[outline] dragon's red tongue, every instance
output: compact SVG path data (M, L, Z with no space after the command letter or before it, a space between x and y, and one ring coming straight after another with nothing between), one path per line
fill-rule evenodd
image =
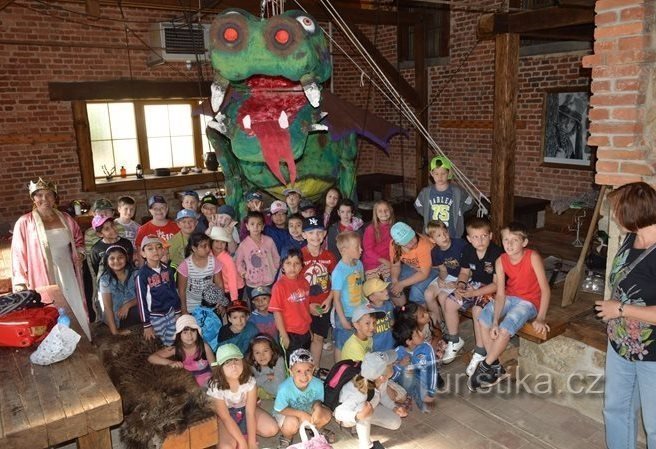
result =
M290 178L289 183L294 184L296 177L296 169L291 147L291 138L288 129L282 129L277 121L252 122L252 130L257 137L261 145L264 160L271 171L283 185L288 184L281 172L280 163L285 162L288 168Z

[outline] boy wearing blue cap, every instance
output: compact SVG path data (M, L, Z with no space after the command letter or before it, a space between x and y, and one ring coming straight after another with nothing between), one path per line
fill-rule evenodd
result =
M450 237L461 238L464 232L464 213L472 207L472 198L455 185L449 182L453 177L451 170L453 166L450 160L444 156L436 156L430 161L429 172L434 184L426 187L420 192L414 204L415 208L419 214L423 216L424 230L430 220L438 220L448 225Z

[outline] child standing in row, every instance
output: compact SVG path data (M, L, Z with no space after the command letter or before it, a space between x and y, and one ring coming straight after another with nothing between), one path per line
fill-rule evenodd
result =
M461 238L464 232L464 213L472 207L473 203L472 198L455 185L449 182L453 178L451 161L444 156L436 156L431 160L429 168L434 185L426 187L420 192L414 204L416 211L423 216L424 229L430 220L439 220L446 224L449 230L449 236Z
M210 244L211 240L208 236L202 233L193 233L190 237L185 252L185 258L178 268L177 279L178 293L181 301L183 313L192 313L201 304L203 297L203 293L213 284L218 288L223 289L223 281L220 272L221 268L211 253Z
M179 229L179 230L168 242L169 246L168 250L169 256L169 263L172 268L176 270L185 258L185 252L190 237L197 227L197 213L187 209L181 209L176 216L176 223Z
M269 310L273 313L277 329L279 333L282 346L288 356L300 347L309 351L311 343L310 325L311 321L309 302L309 285L301 273L303 266L303 260L301 254L298 250L292 249L282 261L282 274L272 289Z
M271 336L275 341L279 341L279 335L273 313L269 311L269 306L271 298L271 289L267 286L254 288L251 293L252 297L251 301L253 306L253 311L250 316L249 321L256 326L259 332Z
M225 292L230 296L231 301L236 301L240 299L244 288L244 280L238 271L234 260L228 251L228 244L231 239L227 232L224 228L214 227L210 231L209 236L212 241L211 246L212 253L218 263L221 267L221 275Z
M236 252L236 265L239 272L245 280L247 297L251 299L251 292L253 288L272 285L280 263L279 253L273 240L269 237L262 234L264 226L264 216L259 212L249 212L247 216L247 228L249 232L249 236L244 239L239 246Z
M124 238L119 236L115 223L115 218L101 215L96 215L92 221L92 226L100 239L93 246L89 255L89 261L96 277L100 276L106 267L102 265L103 257L108 247L117 245L123 247L128 254L128 260L133 261L133 247L130 241Z
M330 226L326 239L327 239L327 248L336 255L340 254L336 241L338 235L345 232L357 231L360 236L362 235L362 229L363 221L359 218L355 216L355 205L353 201L347 198L341 201L338 208L339 221Z
M333 294L331 288L331 274L337 264L335 257L330 251L322 248L322 243L325 237L326 233L322 220L317 217L304 218L302 236L307 241L307 245L301 249L304 264L303 275L310 286L309 305L316 310L312 317L311 327L312 335L311 352L315 360L321 360L324 340L328 337L331 325L330 320L330 313L332 306Z
M218 348L216 355L216 364L218 368L213 371L213 375L208 384L209 387L207 393L211 400L214 410L218 417L218 432L221 437L218 445L218 449L258 449L256 435L266 438L275 436L279 430L274 419L257 405L257 394L256 383L250 369L241 352L235 345L228 344Z
M136 236L140 226L138 223L133 220L136 210L136 202L134 198L130 196L121 196L117 202L117 211L119 216L116 220L117 225L122 226L124 231L124 237L130 241L134 249L136 250ZM138 254L137 250L134 254Z
M389 281L391 274L391 266L389 250L391 242L391 226L395 223L395 219L393 209L387 201L383 200L379 200L374 203L373 209L372 222L365 229L363 237L363 250L362 261L367 279L378 278Z
M136 291L140 315L144 328L144 339L149 340L159 337L164 345L169 346L173 344L175 333L175 322L181 311L181 304L176 287L172 270L165 264L161 262L163 251L162 241L155 236L147 236L141 240L141 251L145 261L136 278Z
M362 286L364 282L364 272L362 263L359 258L362 252L360 240L360 236L357 232L352 231L339 234L336 241L341 257L341 259L333 271L331 277L333 296L334 314L335 360L341 360L341 351L346 341L353 333L353 328L351 322L353 312L357 307L365 302L362 292Z
M495 268L498 280L495 301L488 302L478 319L481 324L483 340L487 353L486 358L478 364L473 374L469 379L468 386L471 391L495 385L507 375L498 358L506 348L511 338L528 321L533 319L532 325L537 333L545 335L550 331L545 321L550 299L550 291L541 256L536 252L526 248L528 241L528 231L522 223L513 222L501 230L502 241L505 252L497 259Z
M179 231L179 227L167 217L168 211L168 206L166 201L162 195L152 195L148 200L148 208L151 215L152 219L139 228L136 238L136 244L140 249L142 240L147 236L154 235L159 238L163 242L167 242Z

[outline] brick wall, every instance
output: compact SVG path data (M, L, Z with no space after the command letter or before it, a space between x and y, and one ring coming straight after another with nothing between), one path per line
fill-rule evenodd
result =
M476 41L476 27L480 12L461 11L456 8L451 13L450 57L447 62L429 67L429 97L435 100L429 110L429 130L440 147L484 193L490 193L493 135L492 129L494 78L494 41ZM516 194L548 199L573 196L591 189L593 182L593 172L588 170L542 167L542 137L543 95L547 89L580 87L585 90L590 84L589 72L582 70L580 58L589 53L580 51L566 53L521 57L519 73L517 151L515 188ZM407 140L395 138L390 157L381 157L381 152L370 146L365 146L360 156L359 172L381 172L401 174L403 169L406 179L407 193L412 194L415 188L414 155L414 138ZM367 85L360 87L360 73L340 66L336 83L338 93L348 92L347 97L362 106L367 98ZM395 27L378 27L378 41L391 63L396 64ZM375 94L369 101L375 105L375 111L383 109L385 117L398 124L399 116L395 110L384 110L392 105ZM413 69L404 69L401 74L413 84ZM497 5L494 1L476 3L482 8ZM367 28L367 34L373 40L374 28Z
M592 68L591 133L589 144L598 146L598 155L596 183L614 186L642 180L654 184L654 119L654 65L656 50L653 35L654 2L639 0L598 0L596 5L594 54L584 58L583 65Z
M151 53L134 34L147 41L149 23L171 19L174 13L164 11L123 8L131 31L128 40L130 50L126 50L125 33L119 9L104 6L101 10L102 16L113 20L90 21L78 14L47 8L40 3L25 1L9 6L0 12L0 105L0 151L3 156L0 183L0 233L5 232L20 214L30 207L25 185L31 179L43 176L58 183L63 201L79 198L95 199L98 194L82 192L70 102L49 101L47 85L50 81L88 81L122 79L167 80L197 80L195 70L188 71L182 63L170 63L148 69L146 62ZM485 41L476 44L475 29L479 13L453 10L451 21L451 48L448 63L429 67L429 93L431 98L441 93L430 109L430 131L440 146L484 192L489 192L492 137L492 119L494 76L494 43ZM526 125L518 131L518 145L516 190L518 194L546 198L572 195L589 189L592 179L591 171L541 168L542 92L551 87L586 86L589 80L580 73L580 52L557 55L525 57L521 59L518 120ZM409 139L394 137L388 157L368 143L361 140L357 167L360 173L381 172L405 175L406 195L413 196L415 186L415 143L412 131ZM361 86L361 74L336 47L334 89L337 94L390 120L409 128L389 102L365 81ZM396 28L383 26L362 28L392 63L396 66ZM336 31L335 38L352 56L353 50ZM62 2L67 9L83 12L85 6ZM413 84L413 69L403 69L401 74ZM207 65L203 68L205 80L211 78L211 69ZM172 198L172 190L162 192ZM494 5L492 0L479 6Z

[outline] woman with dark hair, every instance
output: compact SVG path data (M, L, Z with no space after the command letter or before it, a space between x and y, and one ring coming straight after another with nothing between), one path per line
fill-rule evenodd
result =
M12 266L12 283L14 292L57 284L84 332L91 339L88 314L83 290L81 265L84 258L84 241L82 233L76 221L69 215L57 210L58 195L56 186L39 178L36 183L29 182L29 193L33 203L33 210L17 219L14 229L11 248Z
M612 217L626 235L614 259L610 274L611 300L595 302L598 316L607 322L607 331L609 342L607 351L604 414L606 430L606 442L609 449L636 448L638 412L640 408L647 437L647 447L656 449L656 289L653 284L656 277L656 198L656 191L643 181L622 186L608 195Z

